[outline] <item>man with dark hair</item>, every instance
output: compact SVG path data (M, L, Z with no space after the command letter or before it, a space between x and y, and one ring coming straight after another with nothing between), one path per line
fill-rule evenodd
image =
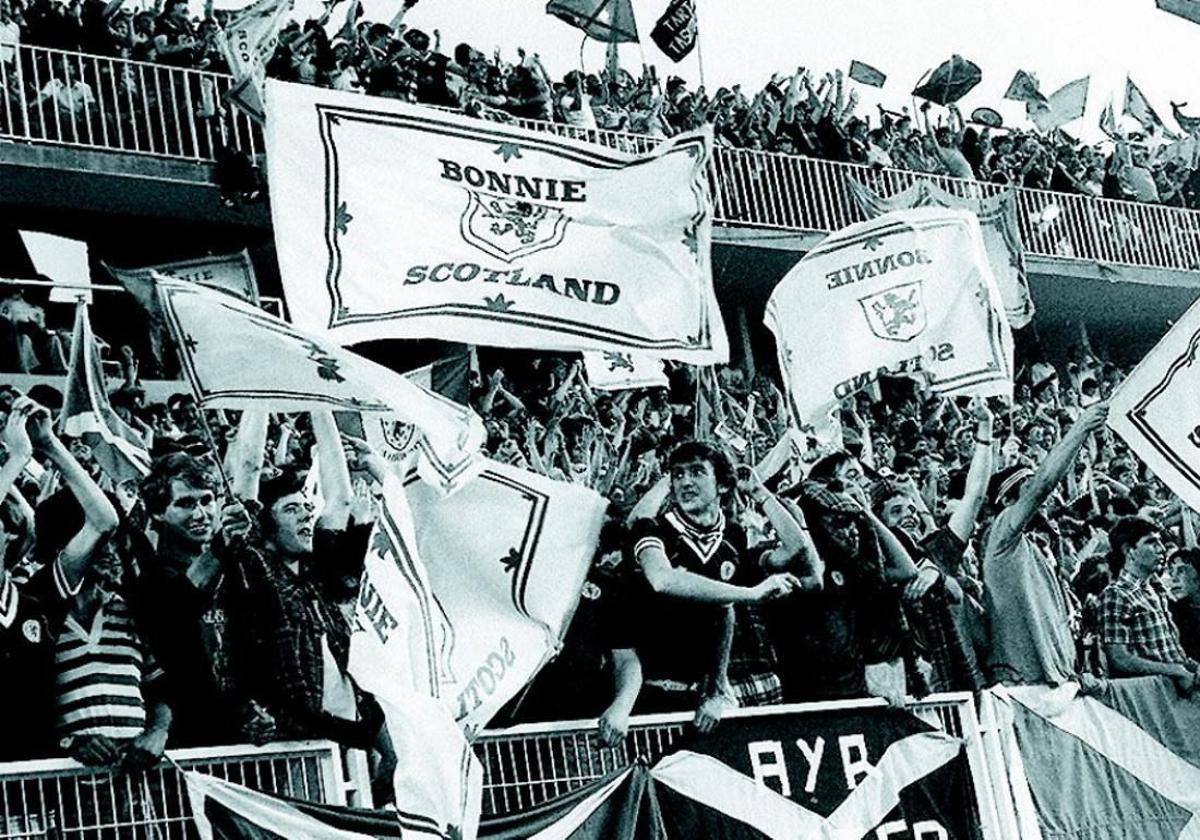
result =
M217 482L203 462L185 453L174 453L157 459L142 485L142 496L156 541L136 544L136 553L140 570L132 604L140 631L165 674L166 698L173 712L172 741L176 746L203 746L238 742L244 730L254 730L259 715L242 704L229 644L227 604L231 583L221 556L228 543L242 540L250 526L249 518L241 505L227 505L221 513L221 527L217 528Z
M932 667L930 687L933 691L977 690L983 682L974 648L970 642L977 634L982 606L971 603L955 580L963 573L963 562L993 471L993 417L983 400L975 398L969 409L976 422L973 436L974 452L966 478L964 492L945 526L935 528L913 483L880 482L872 491L872 505L875 512L888 527L903 534L924 557L918 566L923 569L936 569L942 577L923 600L910 600L915 628L920 631L925 654ZM944 621L948 611L953 626Z
M1200 664L1187 655L1180 643L1178 631L1170 614L1166 598L1157 585L1155 574L1165 555L1160 527L1150 520L1137 516L1119 519L1109 532L1113 567L1116 577L1103 592L1101 638L1113 676L1165 675L1171 678L1181 693L1190 694L1197 686Z
M1107 415L1107 403L1099 403L1084 411L1035 471L1019 465L1007 468L994 475L988 489L992 508L998 512L986 539L982 569L985 592L985 606L990 628L990 669L993 680L1007 684L1061 684L1077 679L1076 646L1072 633L1069 588L1058 558L1028 535L1047 499L1072 466L1091 434L1103 428Z
M1200 550L1193 548L1178 549L1168 560L1168 593L1171 599L1170 610L1178 631L1181 645L1190 658L1200 660Z
M260 510L257 532L229 549L227 563L237 571L239 585L231 592L231 631L236 646L243 693L262 709L269 726L255 740L325 738L363 749L371 747L383 716L372 699L360 693L347 673L351 627L338 605L354 597L363 567L371 525L351 524L350 513L353 491L341 439L332 412L314 412L311 416L324 505L319 514L306 487L306 472L289 467L273 478L257 481L263 454L260 436L244 462L234 464L234 492L255 497Z
M731 583L747 559L747 539L742 527L726 519L721 501L736 485L732 467L724 455L706 443L687 441L677 446L668 457L669 501L666 511L654 518L638 518L631 524L628 544L629 560L637 572L631 606L612 641L617 689L615 700L601 719L601 734L610 742L624 732L636 701L639 712L696 710L695 724L703 731L711 731L727 707L736 704L727 674L735 620L732 605L778 598L800 587L799 578L788 572L772 574L753 587ZM779 567L804 549L798 525L777 502L767 499L764 508L780 535L782 544L764 566Z

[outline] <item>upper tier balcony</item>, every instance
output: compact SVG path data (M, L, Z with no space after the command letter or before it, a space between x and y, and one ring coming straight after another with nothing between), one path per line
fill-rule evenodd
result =
M218 74L22 45L14 61L0 64L0 194L6 204L70 206L72 202L92 202L94 210L120 198L107 186L95 188L95 178L151 181L157 190L170 183L182 190L213 190L214 165L225 146L259 156L265 152L261 132L247 117L220 104L233 79ZM1143 274L1169 278L1167 285L1200 286L1200 211L1012 187L751 150L718 147L711 166L719 241L804 251L818 236L863 219L849 187L853 178L888 196L925 177L959 196L987 196L1015 189L1019 232L1032 261L1054 263L1057 273L1112 278ZM517 124L633 152L646 151L658 142L651 137L518 119ZM47 167L76 178L50 195L43 186ZM221 213L218 203L187 200L178 203L193 212ZM265 212L242 215L241 224L269 224ZM163 212L158 203L147 197L134 212Z

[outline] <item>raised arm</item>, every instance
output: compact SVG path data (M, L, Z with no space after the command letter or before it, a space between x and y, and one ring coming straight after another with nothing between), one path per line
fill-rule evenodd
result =
M240 417L237 431L228 451L226 462L231 487L235 496L244 500L257 499L263 464L269 418L266 412L246 410Z
M320 483L325 505L317 521L321 527L336 530L344 529L347 524L354 494L342 439L331 411L312 411L311 417L318 456Z
M1012 514L997 521L996 526L1007 530L1006 537L1010 537L1024 530L1042 505L1075 462L1076 457L1090 435L1102 428L1107 418L1108 407L1106 401L1092 406L1084 411L1058 443L1053 447L1032 477L1024 484L1019 498L1012 507Z
M948 525L951 531L963 542L967 542L973 533L977 517L983 503L994 468L993 439L994 419L984 400L976 396L972 401L969 410L976 422L975 447L970 467L966 478L964 496L950 518Z
M13 410L26 410L29 416L28 426L29 436L34 445L43 450L79 503L84 513L84 522L80 529L67 543L57 559L67 587L72 590L77 588L96 548L107 535L117 528L119 521L117 512L105 494L70 452L66 446L53 432L49 411L22 397L14 406Z

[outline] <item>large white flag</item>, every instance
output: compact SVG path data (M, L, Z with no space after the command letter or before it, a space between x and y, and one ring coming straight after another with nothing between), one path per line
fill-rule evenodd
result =
M860 208L869 219L889 212L927 206L955 208L969 211L978 218L985 250L1011 327L1022 328L1032 320L1035 310L1028 284L1024 247L1018 229L1015 193L1011 190L995 195L958 196L947 191L928 179L920 179L903 191L887 197L881 196L855 179L850 179L851 192Z
M567 350L639 351L704 365L727 361L729 349L713 291L710 260L712 209L705 172L711 151L710 130L679 135L643 157L533 131L401 103L301 85L268 82L267 144L272 210L281 275L290 310L298 326L342 344L388 337L433 337L475 344Z
M669 383L662 360L645 354L606 352L584 352L582 356L589 385L594 389L610 391L658 387L667 387Z
M440 836L474 838L479 820L482 788L482 769L458 723L442 697L442 683L450 679L455 632L432 587L418 550L404 488L398 475L385 480L383 500L365 561L356 612L358 631L352 636L349 671L359 686L373 694L381 705L397 759L394 781L397 811L406 827Z
M775 335L781 365L794 413L828 439L832 415L840 400L873 383L881 375L928 374L931 389L944 394L1008 395L1012 393L1012 336L988 262L976 218L966 211L943 208L918 208L890 213L836 232L810 251L779 283L768 302L765 321Z
M444 498L419 481L407 486L419 553L438 604L430 625L449 627L445 647L435 645L436 670L440 670L440 694L455 718L469 733L479 730L510 699L525 686L555 652L575 607L594 553L606 505L601 497L585 487L556 481L520 469L489 461L483 472L454 496Z
M1110 401L1109 424L1154 473L1195 510L1200 510L1200 303L1195 303L1136 367L1114 393Z
M388 414L421 430L418 465L423 478L448 493L470 477L486 434L480 419L468 408L415 385L403 376L324 339L308 335L286 322L229 295L182 281L156 275L157 293L167 326L178 348L183 372L202 407L295 412L325 409Z

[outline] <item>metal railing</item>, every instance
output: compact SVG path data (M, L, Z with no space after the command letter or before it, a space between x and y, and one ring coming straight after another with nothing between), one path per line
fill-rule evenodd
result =
M197 162L215 162L223 145L258 155L264 148L260 131L245 115L222 104L221 99L234 80L226 75L150 63L23 45L14 51L12 61L0 62L0 137L90 149L130 153Z
M573 721L523 725L503 730L485 731L474 745L484 768L483 816L500 815L531 808L572 791L642 759L652 765L682 739L693 714L662 714L634 717L625 741L613 749L600 744L596 721ZM985 840L1008 839L1001 833L992 796L993 789L984 758L974 702L969 693L935 695L911 703L907 710L935 728L964 740L975 796L975 809ZM868 699L739 709L729 712L727 718L858 709L869 715L870 710L887 707L884 700Z
M1180 271L1200 271L1200 212L1179 208L1074 195L752 150L718 147L710 169L719 224L804 232L830 232L864 218L849 188L853 178L889 196L924 178L959 196L989 197L1010 189L1015 191L1019 231L1028 253L1040 256ZM0 138L134 153L200 162L214 161L222 144L257 156L264 147L259 127L221 101L233 80L221 74L27 46L15 49L15 59L0 65ZM648 152L660 141L654 137L515 118L512 124L634 153Z
M184 782L176 766L166 763L144 772L116 774L87 768L70 759L49 759L0 764L0 840L22 840L49 837L92 838L193 838L191 811ZM171 758L179 766L262 791L325 804L371 806L370 791L364 754L351 752L345 763L338 745L328 742L310 741L274 744L264 747L242 746L171 750Z

